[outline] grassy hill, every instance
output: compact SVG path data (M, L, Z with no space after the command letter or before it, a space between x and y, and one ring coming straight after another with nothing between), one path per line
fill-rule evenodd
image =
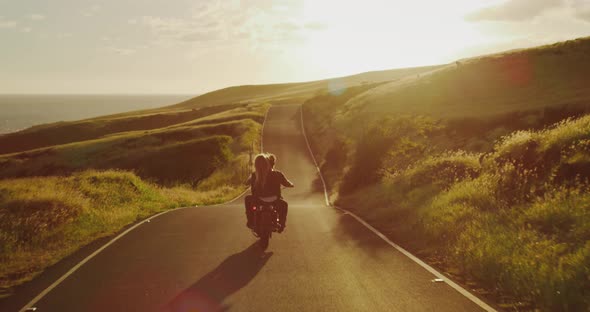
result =
M463 60L445 67L431 74L412 77L403 81L390 82L359 95L346 104L348 109L355 112L386 113L408 113L429 114L442 117L480 117L526 110L568 106L575 108L579 106L588 109L588 101L590 97L590 88L588 88L588 73L590 69L590 41L587 37L546 46L503 53Z
M369 72L350 76L309 82L281 84L261 85L248 85L231 87L207 93L184 102L171 106L173 108L197 108L205 106L231 104L258 101L263 101L271 103L292 102L303 101L319 93L339 90L363 84L370 84L397 80L412 75L429 72L442 66L427 66L420 67Z
M35 126L25 130L0 136L0 154L5 154L34 149L42 147L57 145L99 138L110 134L131 131L156 129L190 121L238 107L236 106L221 106L191 110L169 110L151 113L139 112L133 115L121 116L116 115L71 122L62 122Z
M145 110L98 117L79 121L54 123L35 126L25 130L8 134L0 135L0 155L51 146L100 138L106 135L128 131L149 130L195 121L200 118L222 113L232 115L235 109L243 108L249 103L279 103L285 101L303 101L321 92L335 91L363 84L371 84L396 80L412 75L431 71L441 67L439 66L420 67L370 72L345 77L309 82L281 84L238 86L218 90L201 95L187 101L163 108Z
M0 178L9 178L35 176L64 175L87 169L123 169L136 171L141 177L165 185L180 183L198 184L200 180L210 175L215 168L231 159L236 155L249 152L253 142L258 142L264 112L264 106L254 110L250 107L231 110L231 115L222 115L217 120L215 115L171 126L144 131L129 131L112 134L95 139L43 148L0 156ZM245 116L242 110L250 113Z
M546 46L503 53L461 61L426 74L410 76L393 82L350 88L336 95L324 93L306 101L304 105L305 127L327 182L332 201L357 213L401 244L471 287L483 286L481 293L493 295L505 308L519 310L539 309L545 311L584 311L590 307L587 292L590 287L590 203L588 195L590 191L590 87L590 37Z

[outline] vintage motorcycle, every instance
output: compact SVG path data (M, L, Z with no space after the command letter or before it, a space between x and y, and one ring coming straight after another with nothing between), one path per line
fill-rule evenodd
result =
M278 213L272 202L262 202L253 207L254 213L254 224L252 230L255 236L259 238L260 247L264 250L266 250L273 232L278 232L280 226L278 217Z

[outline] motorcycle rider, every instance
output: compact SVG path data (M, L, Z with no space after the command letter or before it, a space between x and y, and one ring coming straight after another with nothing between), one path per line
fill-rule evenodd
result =
M245 210L247 218L247 227L252 229L253 225L253 220L254 214L253 207L259 202L259 198L262 194L270 169L270 165L267 158L264 154L260 154L255 157L254 162L254 166L255 170L246 182L246 184L250 184L252 194L245 197Z
M288 208L288 204L282 199L281 192L281 185L288 187L294 187L293 183L286 179L283 173L273 168L276 161L276 156L271 154L260 154L256 156L254 163L255 170L246 183L250 184L252 195L245 196L245 207L247 219L247 227L252 228L253 224L253 218L254 214L253 207L261 201L269 202L273 202L279 216L279 233L283 231L286 225L286 219Z

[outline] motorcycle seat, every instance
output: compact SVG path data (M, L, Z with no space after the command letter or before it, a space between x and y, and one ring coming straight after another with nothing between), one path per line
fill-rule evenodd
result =
M268 196L264 197L259 197L260 200L267 203L271 203L274 202L278 200L278 196Z

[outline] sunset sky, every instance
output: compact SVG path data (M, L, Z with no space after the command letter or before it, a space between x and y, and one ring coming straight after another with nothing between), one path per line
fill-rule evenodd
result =
M87 1L83 0L0 0L0 93L178 93L197 94L232 85L304 81L384 69L444 63L471 56L510 49L526 47L590 35L590 0L365 0L361 1L323 0L256 0L198 1L130 0Z

